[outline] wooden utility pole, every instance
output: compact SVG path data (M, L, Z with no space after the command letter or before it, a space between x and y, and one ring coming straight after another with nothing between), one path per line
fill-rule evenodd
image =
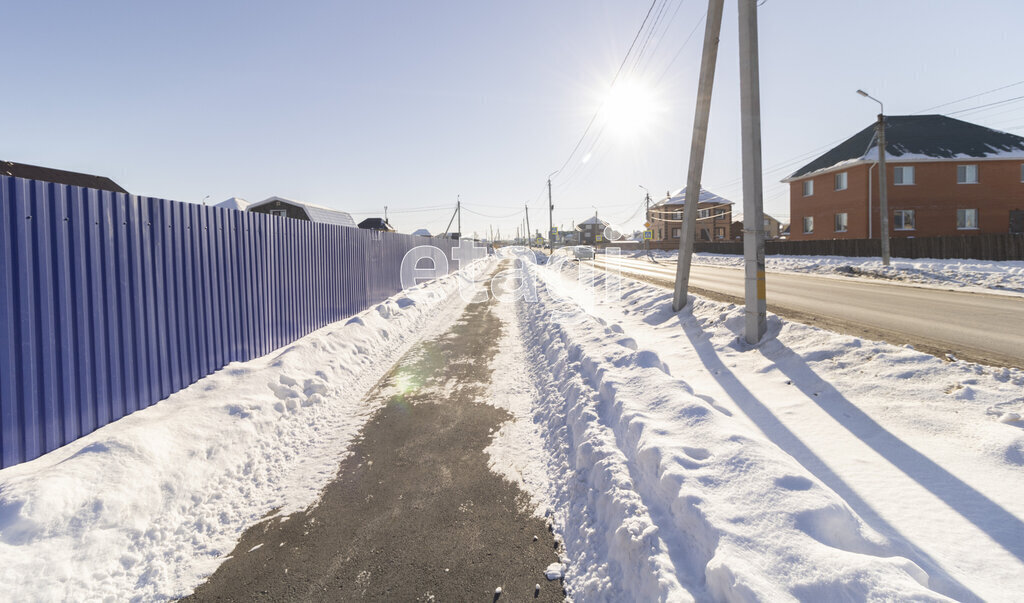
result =
M549 200L549 253L553 253L554 249L555 236L555 232L553 228L553 212L552 189L551 180L549 176L547 183L548 186Z
M684 211L684 220L681 230L679 256L678 255L673 307L674 311L679 311L686 305L688 297L688 283L696 229L697 207L699 199L712 92L717 55L724 0L709 0L709 4L697 96L697 102L692 136Z

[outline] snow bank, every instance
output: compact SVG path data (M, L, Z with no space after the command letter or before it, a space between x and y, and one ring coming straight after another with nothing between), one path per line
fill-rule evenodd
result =
M904 348L842 336L771 317L769 339L754 349L742 343L743 308L700 300L680 314L672 313L670 292L628 280L604 303L589 301L607 282L601 273L582 285L575 280L575 266L565 264L561 271L533 268L538 299L518 302L514 317L522 332L527 386L510 374L504 388L533 396L517 403L520 427L504 427L491 450L493 466L528 489L541 509L546 509L565 543L566 583L572 596L585 600L716 600L1013 599L1024 585L1024 484L1020 483L1024 430L996 420L1024 408L1024 375L1017 371L942 361Z
M1008 261L998 262L966 259L960 260L914 259L893 258L888 267L882 265L881 258L865 258L826 256L766 256L766 269L770 272L799 272L851 277L871 278L948 288L970 288L1024 295L1024 261ZM692 262L698 264L743 268L743 256L702 253L695 253ZM655 258L674 260L679 253L657 250L651 252ZM635 257L648 257L644 251L630 254Z
M453 275L402 293L345 321L334 323L264 357L231 364L149 408L139 411L38 459L0 471L0 591L17 600L165 600L187 594L223 561L244 529L273 511L286 514L308 507L335 473L346 446L376 408L362 404L363 396L415 341L450 322L463 306L456 291L459 276Z

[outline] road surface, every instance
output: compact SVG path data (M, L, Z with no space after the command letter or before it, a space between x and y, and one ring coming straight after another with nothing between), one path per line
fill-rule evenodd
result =
M1024 368L1024 298L1019 297L939 289L867 280L863 278L841 278L802 274L772 272L766 276L768 310L781 316L832 330L899 344L912 344L915 348L944 357L948 353L958 358L992 365ZM694 264L691 268L690 292L734 303L743 303L743 269ZM598 255L596 265L606 269L614 265L624 275L668 287L674 286L676 261L660 259L655 264L646 259L614 258Z

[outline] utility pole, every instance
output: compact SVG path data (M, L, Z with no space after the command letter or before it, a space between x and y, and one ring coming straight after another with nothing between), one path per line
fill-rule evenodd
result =
M555 238L555 232L553 228L553 212L552 187L550 175L547 181L549 196L549 254L553 254Z
M530 230L529 224L528 203L524 204L525 210L526 229L528 242L528 246L532 251L532 234Z
M696 227L697 207L699 199L711 100L724 0L709 0L709 4L698 88L694 125L692 135L684 213L684 222L681 229L680 245L673 302L673 310L678 312L686 305L688 297L688 284Z
M643 239L644 243L644 249L648 252L647 255L650 256L650 243L646 236L646 233L649 228L648 224L650 223L650 194L648 189L642 185L638 185L646 192L645 201L645 219Z
M757 12L756 0L738 0L742 153L744 220L745 308L745 338L748 344L757 344L766 331L766 300L762 173Z
M384 221L387 222L388 218L388 207L386 204L384 207Z
M890 249L887 192L887 178L885 158L885 130L884 107L883 103L859 88L857 93L880 104L880 111L876 125L876 134L878 142L879 156L879 182L881 241L881 249L883 265L887 267L890 263ZM872 217L868 215L869 229Z
M461 220L461 201L460 196L457 195L457 212L458 220L457 225L459 237L460 241L462 237Z

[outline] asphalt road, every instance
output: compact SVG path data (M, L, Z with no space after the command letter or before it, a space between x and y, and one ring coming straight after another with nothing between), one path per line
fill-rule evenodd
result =
M767 301L769 311L788 318L837 331L901 345L910 344L918 349L941 356L951 354L957 358L993 365L1024 368L1024 298L1018 297L929 288L857 278L846 278L775 272L766 275ZM743 270L716 266L692 265L689 292L735 303L743 303ZM671 288L674 282L676 266L675 261L659 259L657 265L645 259L620 258L614 260L598 255L595 264L606 269L613 263L624 275Z
M469 304L460 319L443 335L415 346L381 382L366 403L383 404L341 463L337 478L325 488L316 506L286 518L275 516L248 529L229 558L186 601L548 601L564 601L561 580L547 581L544 572L548 565L559 561L559 546L544 521L531 514L529 497L514 484L489 471L485 449L500 424L512 418L506 411L487 404L487 391L502 324L492 310L493 300Z

